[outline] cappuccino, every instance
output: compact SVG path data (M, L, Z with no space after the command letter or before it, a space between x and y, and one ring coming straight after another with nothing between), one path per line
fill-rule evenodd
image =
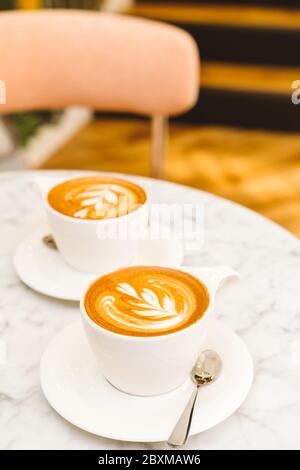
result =
M193 324L203 316L209 305L209 294L207 288L200 280L185 272L169 268L142 266L134 266L121 269L97 279L89 288L84 299L84 306L89 317L97 324L103 328L122 335L137 336L158 336L181 330Z
M53 209L62 214L74 218L88 220L96 220L113 218L122 216L134 211L146 201L146 195L143 189L137 185L129 181L111 177L94 176L77 178L65 181L53 187L48 194L48 203Z

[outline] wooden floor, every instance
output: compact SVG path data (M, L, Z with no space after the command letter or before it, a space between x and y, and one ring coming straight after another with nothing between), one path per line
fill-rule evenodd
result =
M201 64L201 74L200 85L209 88L228 90L254 92L282 94L290 96L292 91L291 84L295 81L295 77L300 77L300 67L292 67L274 66L225 63L215 62L207 62Z
M173 4L160 4L149 2L137 4L129 10L130 14L149 18L179 22L195 22L199 24L216 24L236 26L246 26L270 28L299 29L300 25L300 8L281 8L245 5L219 5L217 1L212 4L207 0L207 4L194 4L187 2L178 3L174 0Z
M300 135L215 127L172 124L168 156L166 163L166 179L209 191L245 205L265 215L300 237ZM120 172L144 175L149 175L149 124L145 121L111 120L94 121L83 130L71 141L45 164L43 168L77 168Z

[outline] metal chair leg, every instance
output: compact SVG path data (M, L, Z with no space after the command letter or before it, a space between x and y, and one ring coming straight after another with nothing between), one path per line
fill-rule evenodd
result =
M151 176L155 178L163 178L164 170L164 162L167 148L168 136L168 118L164 116L152 116L152 133L151 156Z

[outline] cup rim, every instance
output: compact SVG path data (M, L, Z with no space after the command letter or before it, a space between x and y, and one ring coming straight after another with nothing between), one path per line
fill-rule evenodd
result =
M158 335L142 336L134 335L127 335L111 331L103 327L92 320L88 314L85 307L85 297L91 285L98 279L103 276L102 275L90 282L86 288L80 300L80 308L81 314L91 327L96 330L99 330L109 336L117 338L121 338L125 341L130 341L139 342L143 341L152 342L158 341L163 338L175 337L183 334L189 331L194 328L202 322L206 321L211 312L211 310L214 300L214 296L206 282L202 280L193 273L191 273L186 269L181 272L188 272L189 274L202 282L206 288L209 294L209 303L207 308L202 316L196 321L190 325L181 329L167 333ZM175 269L181 271L180 267Z
M126 214L117 217L98 219L82 219L66 215L60 212L55 209L49 204L48 197L50 191L56 186L64 182L73 180L79 177L63 178L61 181L54 184L47 190L43 196L43 201L46 206L47 210L53 214L65 220L76 222L82 224L107 224L115 223L120 220L124 220L124 218L133 217L134 215L147 207L149 202L148 194L144 187L137 183L133 182L129 179L128 180L116 177L106 177L115 181L128 181L133 184L141 188L145 195L145 201L132 211ZM86 177L89 178L88 174ZM95 176L94 174L90 176Z

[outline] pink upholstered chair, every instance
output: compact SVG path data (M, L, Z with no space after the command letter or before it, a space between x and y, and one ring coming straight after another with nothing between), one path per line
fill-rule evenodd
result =
M177 28L158 22L108 14L67 10L43 10L32 12L6 12L0 14L0 79L6 83L7 100L5 105L0 105L0 114L19 110L58 109L71 105L82 105L103 111L127 112L153 116L152 175L161 177L167 127L167 117L184 112L194 105L197 99L199 83L199 60L197 48L189 34Z

